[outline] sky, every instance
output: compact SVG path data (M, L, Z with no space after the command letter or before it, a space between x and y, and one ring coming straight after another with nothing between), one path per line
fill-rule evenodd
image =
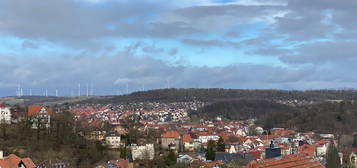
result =
M301 90L320 89L342 89L357 88L357 76L355 75L357 62L357 20L357 1L353 0L144 0L33 0L29 1L17 0L0 0L0 96L15 96L18 85L22 86L24 95L29 95L31 90L33 95L43 95L47 89L48 95L54 95L57 89L60 96L77 95L80 83L82 95L86 93L86 86L93 89L93 94L98 95L123 94L134 91L165 88L212 88Z

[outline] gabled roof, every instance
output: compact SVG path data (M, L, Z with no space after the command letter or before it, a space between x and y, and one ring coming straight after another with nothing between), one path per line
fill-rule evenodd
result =
M185 134L182 136L183 142L191 143L193 140L190 134Z
M294 155L289 155L282 158L280 160L275 158L258 161L253 161L248 164L245 168L326 168L317 160L313 159L313 157L302 154L298 154Z
M180 139L180 134L176 131L169 131L165 132L162 136L162 138L171 138Z
M29 105L28 108L28 115L31 116L39 114L39 112L40 112L42 108L44 108L43 106L35 105ZM54 111L53 113L53 109L48 108L50 109L45 108L47 112L49 115L53 115Z
M307 144L303 144L305 145L300 146L298 149L300 153L302 153L306 154L310 156L315 156L316 152L315 153L316 149L316 145L312 144L313 145Z
M4 158L5 159L0 159L0 167L3 168L17 168L19 164L21 161L25 164L26 168L34 168L36 167L32 160L29 158L21 158L17 156L14 154L10 154L10 155Z
M1 102L0 104L0 108L3 108L10 107L6 104Z
M220 160L226 163L231 162L233 160L240 158L240 159L244 159L244 156L242 154L234 153L218 152L217 152L215 156L215 161L220 161Z

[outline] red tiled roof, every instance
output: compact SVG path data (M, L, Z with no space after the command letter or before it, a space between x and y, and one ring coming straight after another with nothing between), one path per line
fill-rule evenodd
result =
M176 131L169 131L165 132L162 136L162 138L173 138L180 139L180 134Z
M190 134L185 134L182 136L183 142L191 143L193 140Z
M19 163L22 161L26 166L28 168L34 168L36 167L32 160L29 158L21 158L17 156L14 154L10 154L10 155L4 158L5 159L0 159L0 167L5 168L17 168Z
M8 105L4 103L0 103L0 108L4 108L9 107Z
M280 160L275 159L275 158L263 160L261 161L253 161L246 166L244 167L247 168L325 168L320 162L314 159L313 158L313 157L302 154L298 154L294 155L289 155L284 157Z
M305 144L301 146L298 148L298 149L300 153L302 153L306 154L310 156L315 156L316 152L315 153L316 149L316 145Z
M31 116L36 115L40 112L43 107L44 106L34 105L29 105L28 108L28 115ZM52 115L54 113L53 110L54 109L46 109L47 113L50 115Z

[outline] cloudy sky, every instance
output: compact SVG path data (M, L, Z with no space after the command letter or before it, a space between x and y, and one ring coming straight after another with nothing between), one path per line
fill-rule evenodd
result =
M153 89L169 87L182 88L229 88L252 89L302 89L357 88L356 68L357 64L357 1L353 0L174 0L45 0L0 0L0 96L15 95L17 85L21 84L24 94L28 94L31 87L33 94L42 94L47 89L49 95L53 95L55 89L59 89L60 95L70 95L77 92L78 84L81 84L83 94L87 84L93 87L96 95L120 94L125 93L127 84L130 91Z

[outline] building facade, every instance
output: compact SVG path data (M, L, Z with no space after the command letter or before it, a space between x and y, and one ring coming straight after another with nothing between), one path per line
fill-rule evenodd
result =
M1 104L0 105L0 124L6 123L4 124L10 124L11 122L11 107L3 103Z
M143 146L132 145L131 147L132 159L135 160L153 160L154 158L155 152L154 148L154 144L147 144Z
M32 105L28 106L28 111L27 113L30 118L32 122L32 124L31 128L34 129L46 129L50 128L50 125L51 117L54 113L52 109L48 109L42 106L35 105Z

